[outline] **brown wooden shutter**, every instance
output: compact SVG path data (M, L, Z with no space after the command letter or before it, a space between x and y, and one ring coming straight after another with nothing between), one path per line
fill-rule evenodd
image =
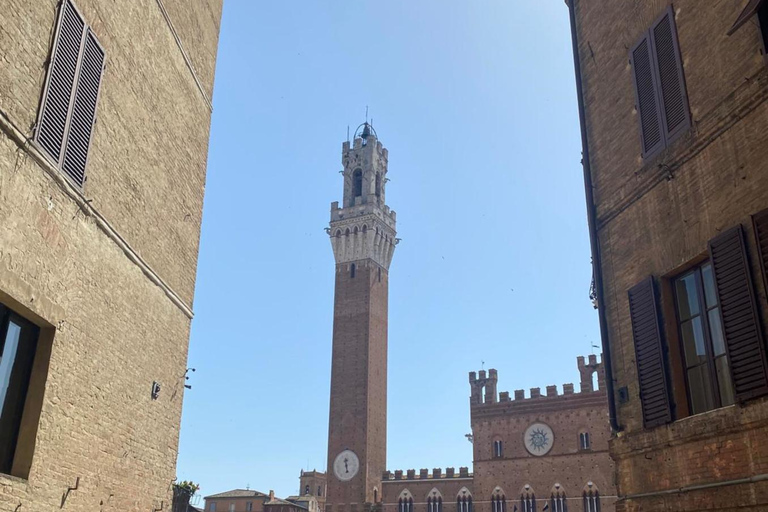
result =
M651 30L653 53L655 64L662 115L663 134L668 144L675 137L690 126L690 116L688 110L688 103L685 91L684 77L672 6L652 25Z
M670 422L672 418L666 371L665 357L653 278L649 277L631 288L628 293L641 403L644 425L649 428Z
M88 153L95 117L96 109L104 63L104 52L95 37L89 30L86 36L74 99L62 169L76 183L82 187L85 177L85 171Z
M651 51L651 41L647 32L631 51L631 65L633 72L633 78L640 128L643 158L650 156L662 148L664 144L661 121L660 104L657 96L654 63Z
M768 294L768 208L752 216L753 225L762 274L764 287L766 294Z
M85 24L82 18L69 1L63 1L61 7L58 24L54 41L49 72L36 133L36 139L39 144L58 165L61 160L61 156L77 68L82 42L85 32Z
M743 230L740 225L713 238L709 243L709 250L720 308L720 312L736 399L741 401L768 394L768 375L763 338L759 323L756 303L744 238Z

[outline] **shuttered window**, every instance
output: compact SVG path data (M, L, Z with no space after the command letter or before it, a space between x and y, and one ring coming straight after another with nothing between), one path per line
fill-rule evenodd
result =
M661 330L653 278L649 277L629 290L628 295L637 369L641 404L644 424L647 428L671 422L671 410L665 363L665 353L661 335Z
M746 249L743 230L740 225L720 234L709 242L709 249L718 301L720 305L720 316L728 358L730 362L735 398L740 401L768 394L768 375L763 337L758 318L757 306Z
M85 180L85 169L96 113L96 108L105 59L104 51L94 35L70 0L64 0L61 5L52 52L49 70L35 134L35 140L57 166L78 186L82 186Z
M671 5L633 47L630 54L641 138L642 154L644 158L651 157L668 145L690 126L690 117L673 11Z

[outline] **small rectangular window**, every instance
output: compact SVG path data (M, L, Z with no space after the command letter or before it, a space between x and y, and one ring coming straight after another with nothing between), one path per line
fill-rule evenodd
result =
M229 512L235 512L235 503L230 503L228 509L229 507Z
M86 163L96 115L96 110L105 61L105 52L71 0L64 0L61 5L45 86L35 132L35 141L71 181L81 188L84 184Z
M211 502L209 505L209 512L216 512L216 502Z
M247 502L246 505L246 512L252 512L252 502Z
M583 450L589 450L590 448L590 439L589 434L588 432L584 432L579 434L580 440L580 449Z

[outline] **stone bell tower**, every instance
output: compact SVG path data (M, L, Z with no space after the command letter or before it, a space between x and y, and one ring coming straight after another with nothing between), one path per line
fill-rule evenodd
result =
M388 271L397 241L395 228L396 216L385 203L385 196L388 152L379 141L371 125L366 122L358 128L352 143L344 142L342 152L344 185L343 204L332 203L329 233L336 264L328 454L328 484L326 512L362 512L381 499L381 477L386 465Z

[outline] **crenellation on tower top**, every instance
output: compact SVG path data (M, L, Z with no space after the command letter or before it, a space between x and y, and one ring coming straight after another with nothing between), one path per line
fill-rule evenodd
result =
M574 395L574 384L568 383L562 385L562 393L558 393L558 385L548 385L544 395L539 387L530 388L528 398L524 390L520 389L514 391L513 397L507 392L497 393L498 373L496 369L490 369L486 372L485 370L469 372L469 382L471 390L470 399L471 406L492 406L497 403L518 402L532 400L542 400L570 395ZM586 394L597 392L603 392L605 376L602 362L598 362L597 355L591 355L586 358L582 356L577 357L577 366L581 376L580 389L581 393ZM592 376L596 372L598 379L598 389L594 389Z

